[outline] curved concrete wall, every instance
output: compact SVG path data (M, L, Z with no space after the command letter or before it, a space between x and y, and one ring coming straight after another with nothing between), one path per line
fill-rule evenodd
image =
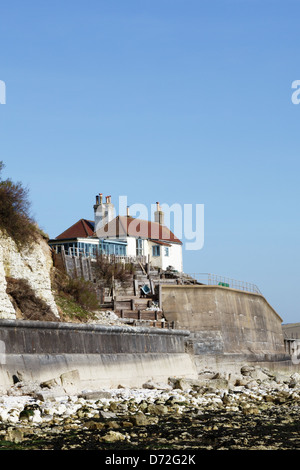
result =
M162 285L161 290L161 297L162 307L167 321L176 321L176 327L190 330L193 334L194 340L194 350L196 354L242 354L258 356L267 355L284 355L284 343L281 324L282 320L262 295L242 291L219 286L178 286Z
M0 320L0 388L6 389L12 385L14 374L24 380L43 381L58 377L62 374L76 369L80 377L80 387L93 389L101 387L116 387L120 384L131 386L139 386L149 379L160 380L166 380L171 376L179 376L196 377L196 369L191 356L185 352L186 339L190 336L188 331L168 330L149 328L115 327L107 327L94 324L77 324L54 322Z

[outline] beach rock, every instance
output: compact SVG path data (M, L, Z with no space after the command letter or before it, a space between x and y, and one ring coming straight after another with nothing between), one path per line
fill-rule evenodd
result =
M40 386L42 388L48 388L50 389L61 385L61 383L60 379L56 378L54 378L49 380L48 380L41 383Z
M147 408L147 412L154 415L163 415L168 413L168 407L164 405L160 404L150 404Z
M131 417L131 421L133 425L138 426L144 426L150 423L151 421L151 419L143 414L144 413L140 412L135 415Z
M62 386L58 385L54 387L49 389L43 389L36 391L32 395L33 397L37 399L45 402L49 400L50 401L54 401L59 397L67 396L65 390Z
M265 402L272 403L274 403L275 399L275 396L270 394L266 394L264 397Z
M37 422L41 422L41 416L40 409L38 405L34 404L33 405L27 404L24 408L19 414L19 420L22 421L22 420L26 421Z
M289 384L288 384L290 388L293 388L298 387L296 386L300 384L300 374L296 373L295 373L290 376Z
M138 405L138 410L141 412L145 412L145 411L147 408L149 403L145 400L142 400Z
M296 372L297 373L293 373L290 377L290 379L296 382L296 383L300 383L300 374Z
M77 394L78 392L78 387L80 384L80 378L79 371L76 369L64 373L60 375L61 385L64 389L66 393L71 394Z
M184 378L178 378L173 381L172 379L168 379L173 383L173 388L175 389L184 390L188 390L192 388L190 381Z
M242 409L244 415L256 415L260 414L260 410L256 407L254 406L251 406L247 407L243 407L243 411Z
M240 378L236 378L235 383L234 381L234 386L237 387L243 387L247 385L250 380L250 377L245 377L241 376Z
M116 429L120 428L120 425L115 421L110 421L107 423L107 427L110 429Z
M245 376L251 376L251 373L255 371L255 367L247 365L243 365L245 366L241 367L241 371L240 369L242 375Z
M269 373L268 375L265 371L265 370L259 367L256 367L250 374L251 378L260 381L265 381L270 379Z
M23 441L24 437L24 433L21 429L17 428L8 428L5 437L4 435L4 440L16 443L19 443Z
M76 413L77 417L81 419L84 418L91 418L93 415L94 409L91 408L87 406L82 406L82 407L78 409Z
M172 386L168 384L155 382L151 380L150 380L142 385L142 387L145 389L149 389L166 390L172 390L173 387Z
M99 414L100 417L104 419L112 419L116 418L116 414L110 411L100 411Z
M7 395L10 396L33 396L38 392L41 390L40 384L38 382L32 381L20 381L15 384L7 391Z
M275 382L280 383L278 384L288 383L290 379L290 376L284 373L280 372L276 372L274 375L274 378Z
M108 391L100 390L99 391L95 391L83 392L77 396L86 400L100 400L103 398L112 398L112 393Z
M181 378L169 379L173 389L178 389L183 391L196 390L199 388L203 387L205 385L210 382L210 379L204 378L205 377L199 379Z
M128 421L122 421L122 427L125 428L132 428L134 425L132 422Z
M256 380L251 380L244 386L248 389L253 389L258 388L258 384Z
M209 387L212 387L213 389L217 389L221 390L228 389L229 385L229 383L227 379L221 377L219 378L215 378L209 381Z
M100 440L103 441L111 443L119 441L123 441L127 439L127 436L117 431L110 430L102 437L100 437Z

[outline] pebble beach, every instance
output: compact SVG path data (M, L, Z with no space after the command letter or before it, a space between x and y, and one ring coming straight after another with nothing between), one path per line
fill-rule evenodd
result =
M203 370L195 380L171 376L167 383L157 383L150 380L141 387L132 389L120 385L116 389L86 390L75 393L66 392L57 380L41 383L27 383L20 381L0 396L0 450L194 450L300 450L300 374L296 372L289 374L275 373L263 368L244 365L238 374L222 374L209 370Z

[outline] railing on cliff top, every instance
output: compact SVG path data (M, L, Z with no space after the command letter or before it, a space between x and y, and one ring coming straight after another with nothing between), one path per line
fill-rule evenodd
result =
M258 287L254 284L247 282L233 279L218 275L210 273L189 273L189 275L199 283L207 285L216 285L245 291L254 293L261 294L261 292Z
M114 254L98 253L110 262L130 263L135 262L139 262L145 264L147 259L146 256L131 256ZM91 260L95 260L96 258L96 253L85 253L84 250L75 247L69 247L66 251L65 249L65 254L74 257L90 258Z

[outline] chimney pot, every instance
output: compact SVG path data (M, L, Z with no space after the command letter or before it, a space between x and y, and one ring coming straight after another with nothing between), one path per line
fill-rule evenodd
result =
M155 221L156 222L160 224L160 225L164 225L164 214L160 207L160 206L159 202L156 202L157 206L156 212L154 213Z

